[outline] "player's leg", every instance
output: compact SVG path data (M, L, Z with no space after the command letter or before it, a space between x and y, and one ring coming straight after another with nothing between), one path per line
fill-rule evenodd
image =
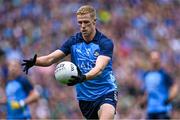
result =
M113 119L115 114L117 101L117 92L115 91L113 91L93 101L87 101L79 100L79 106L81 111L83 115L86 119Z
M117 91L112 91L114 92L111 92L107 94L102 97L100 106L98 112L98 118L101 119L114 119L114 118L116 111L117 97L117 93L118 95Z
M99 111L98 110L98 115L100 120L103 120L108 119L106 120L114 119L115 114L115 110L114 106L108 103L105 103L101 105Z

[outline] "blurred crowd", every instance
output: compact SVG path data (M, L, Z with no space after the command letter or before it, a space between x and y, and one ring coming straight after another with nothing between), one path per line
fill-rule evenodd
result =
M149 67L148 56L149 52L153 50L158 50L161 54L163 67L172 75L180 86L180 15L180 0L96 0L98 1L90 0L0 0L0 48L5 50L7 60L18 59L22 61L22 59L31 57L36 53L40 56L45 55L57 49L72 35L79 31L76 19L76 11L81 5L88 4L93 5L97 11L97 28L113 40L115 47L114 49L113 66L118 85L119 93L119 101L117 107L117 118L129 118L144 119L145 110L140 108L137 103L141 88L142 73ZM55 118L78 119L82 118L75 95L76 94L73 87L69 87L59 84L54 78L54 73L55 65L46 68L38 67L34 67L28 75L30 80L42 93L42 97L38 102L31 105L31 110L33 118ZM173 103L174 107L173 114L173 118L179 118L178 114L180 114L180 94ZM0 118L5 108L0 107ZM65 60L70 60L68 56ZM2 93L0 89L0 91L0 96Z

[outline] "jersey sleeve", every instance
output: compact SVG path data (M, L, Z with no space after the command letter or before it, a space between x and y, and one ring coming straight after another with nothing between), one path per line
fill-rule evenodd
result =
M61 51L64 52L65 56L66 55L70 54L71 50L71 47L74 42L75 41L73 36L71 37L66 41L64 43L60 48Z
M164 72L165 81L165 85L169 88L174 84L174 80L173 79L168 73Z
M104 55L109 57L112 58L113 50L114 46L112 41L108 39L104 39L100 44L100 50L101 48L100 55Z
M23 88L26 92L28 94L33 90L33 86L30 82L26 77L22 77L19 79L18 80L21 84L23 87Z

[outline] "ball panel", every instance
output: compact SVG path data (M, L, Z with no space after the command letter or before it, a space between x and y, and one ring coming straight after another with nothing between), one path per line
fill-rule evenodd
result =
M64 61L60 63L56 66L55 75L55 79L59 82L63 84L67 84L69 80L74 79L70 77L73 76L78 76L78 73L76 65L75 66L72 62L66 61Z

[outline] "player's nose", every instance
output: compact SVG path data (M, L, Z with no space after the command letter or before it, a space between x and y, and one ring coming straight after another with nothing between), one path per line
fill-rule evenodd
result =
M83 28L87 27L86 26L85 23L82 23L81 26Z

